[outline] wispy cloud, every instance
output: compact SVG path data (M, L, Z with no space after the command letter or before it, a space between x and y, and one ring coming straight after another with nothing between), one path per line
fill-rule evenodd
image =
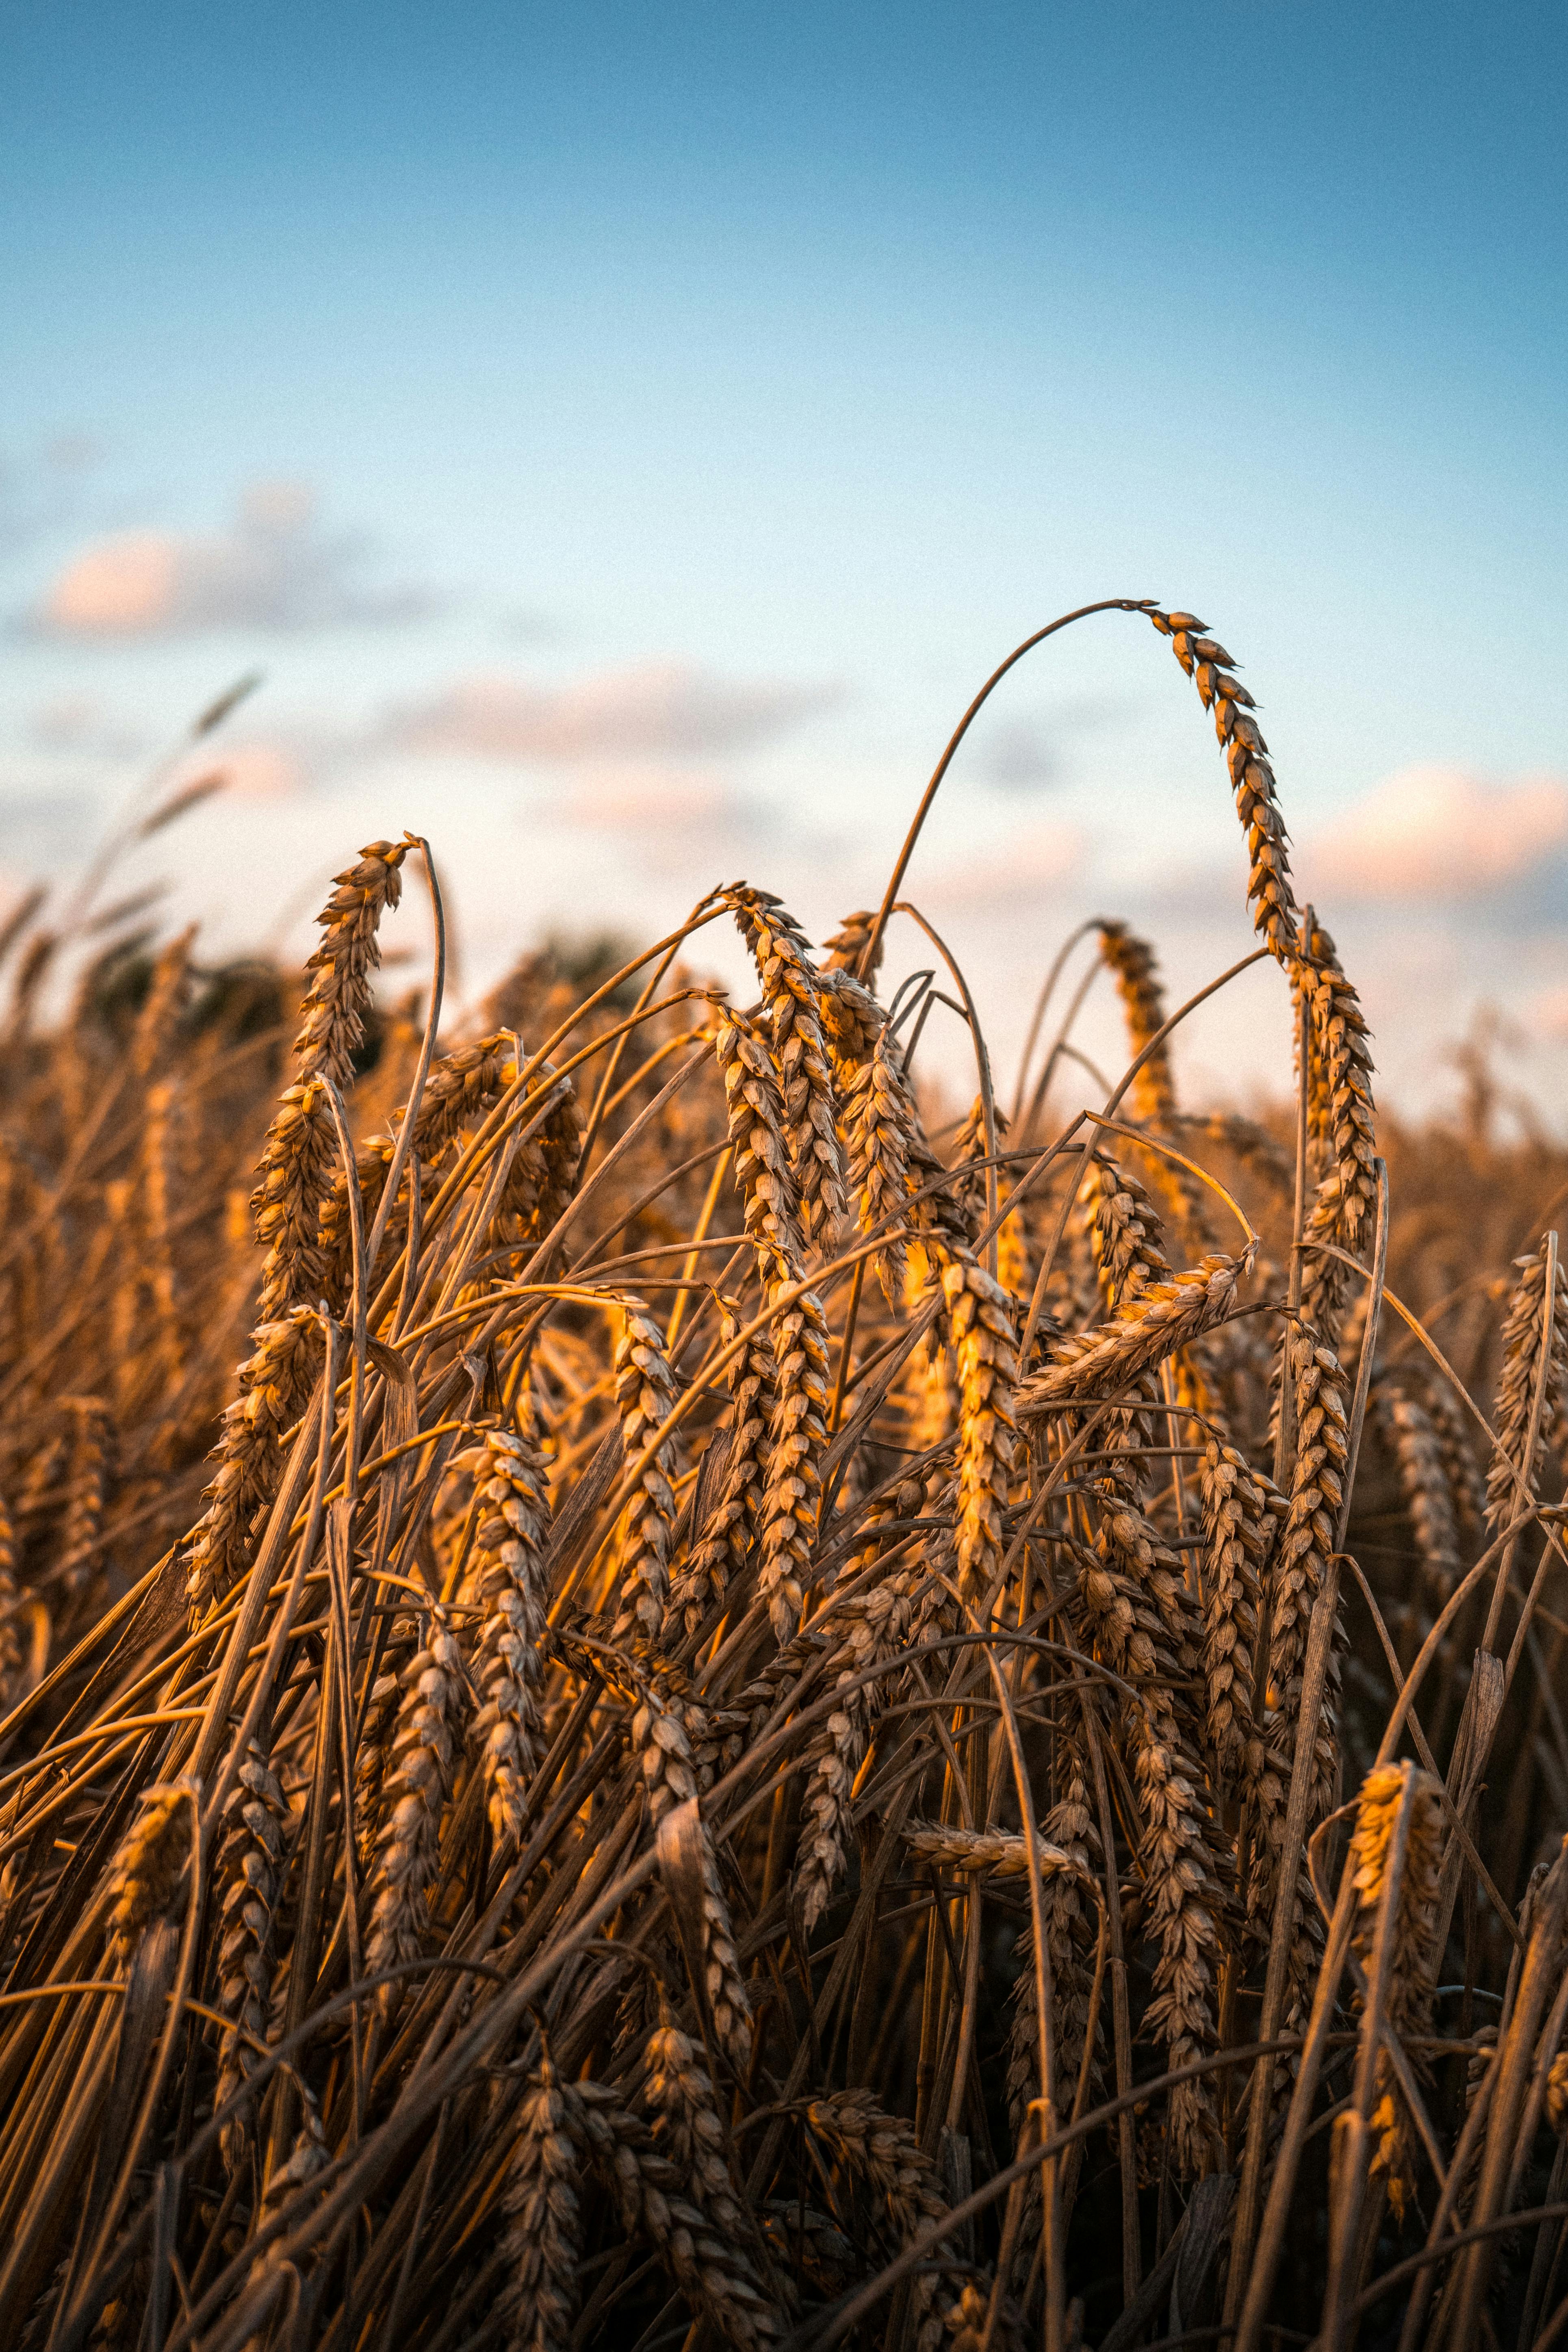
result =
M374 583L374 544L362 534L329 535L320 528L313 492L300 483L271 483L249 490L229 529L208 535L145 530L100 540L82 550L56 578L32 615L32 625L41 633L81 638L151 638L233 627L285 631L414 620L432 609L433 600L426 590Z
M1458 767L1426 766L1404 770L1383 782L1366 799L1302 845L1301 870L1325 901L1404 903L1470 901L1515 893L1539 880L1544 864L1557 866L1568 851L1568 781L1549 774L1504 783L1485 781Z
M1012 833L986 852L933 868L929 877L917 879L909 895L931 911L987 912L1008 917L1030 909L1081 873L1085 854L1085 840L1079 826L1060 821L1040 822Z
M564 790L554 790L529 805L524 824L599 836L632 867L689 876L696 887L748 857L771 831L768 805L712 771L650 763L616 762L576 768Z
M769 680L729 681L691 665L674 661L603 672L563 686L544 685L508 676L479 676L458 681L437 699L394 715L393 738L409 748L510 762L703 757L755 747L840 698L840 688Z
M139 755L152 747L145 730L114 714L96 697L79 692L55 696L34 709L26 724L26 734L30 746L46 753L120 761Z
M1053 736L1040 720L1018 718L993 727L979 751L979 766L986 781L1011 793L1042 789L1057 782L1060 770L1060 755Z
M40 448L22 457L0 451L0 554L15 554L48 532L68 525L77 509L79 484L104 458L104 448L95 436L83 431L62 431Z

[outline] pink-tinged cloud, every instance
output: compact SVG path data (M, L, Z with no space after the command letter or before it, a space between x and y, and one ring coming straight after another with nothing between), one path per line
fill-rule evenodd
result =
M282 743L256 739L224 747L204 763L195 763L196 772L215 772L223 775L228 798L258 802L274 802L292 798L303 792L308 781L306 767L300 758Z
M1394 902L1475 899L1495 895L1528 880L1544 861L1568 851L1568 782L1549 774L1498 785L1455 767L1427 766L1407 769L1385 780L1363 802L1303 845L1298 861L1302 887L1330 906L1335 898Z
M1079 873L1084 860L1084 838L1079 827L1065 822L1039 823L1005 837L984 854L933 868L929 874L912 873L906 893L915 904L934 912L1018 914L1038 904Z
M410 589L378 590L364 579L373 550L362 538L326 536L318 526L312 492L300 484L260 485L247 494L230 530L209 535L144 531L114 537L85 549L53 583L34 616L35 626L46 633L79 637L128 638L180 635L218 628L290 630L410 619L429 609L429 598Z
M699 771L627 766L591 769L575 776L568 793L549 801L544 811L552 820L587 829L622 834L632 839L646 829L663 828L686 832L710 827L726 835L751 819L752 806L721 778Z
M767 824L766 807L710 772L655 764L624 762L575 769L565 786L530 803L524 824L603 836L636 868L688 876L694 889L713 879L718 870L746 857Z
M1563 982L1540 992L1526 1001L1521 1010L1522 1022L1527 1034L1542 1034L1557 1041L1568 1041L1568 982Z
M479 676L458 681L434 703L400 714L392 723L395 739L412 749L510 762L705 756L744 749L776 736L797 720L839 699L837 687L770 681L731 682L687 664L668 662L601 673L563 687L546 686L505 676Z

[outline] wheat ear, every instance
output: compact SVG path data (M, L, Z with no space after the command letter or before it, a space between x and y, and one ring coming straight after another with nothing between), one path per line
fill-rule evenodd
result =
M851 1186L855 1193L861 1228L867 1234L884 1229L886 1236L874 1263L888 1304L897 1312L902 1309L907 1249L902 1225L909 1186L910 1151L918 1123L895 1040L885 1024L878 1034L870 1055L856 1072L847 1091L846 1105Z
M807 1238L831 1248L842 1225L845 1208L842 1157L837 1133L837 1108L819 1010L819 977L809 960L807 940L776 898L737 882L722 894L740 925L754 960L772 1024L773 1051L780 1069L791 1152L799 1192L802 1227Z
M140 1794L137 1813L116 1852L109 1872L108 1948L111 1962L128 1966L148 1926L172 1910L192 1846L192 1799L199 1800L199 1787L190 1780L145 1787Z
M1089 1892L1100 1840L1090 1813L1082 1758L1076 1745L1064 1739L1059 1768L1065 1793L1045 1817L1045 1842L1065 1855L1074 1867L1055 1870L1043 1881L1042 1898L1053 2003L1051 2022L1062 2101L1068 2105L1081 2070L1089 2020L1095 1940L1094 1906ZM1006 2088L1015 2144L1022 2146L1029 2105L1038 2095L1041 2076L1031 1921L1020 1933L1015 1950L1020 1971L1011 1998ZM1038 2196L1030 2201L1037 2227Z
M1142 1914L1157 1951L1148 2022L1162 2036L1169 2066L1180 2067L1206 2048L1215 2032L1214 1998L1223 1901L1208 1847L1209 1824L1201 1774L1166 1684L1185 1678L1196 1661L1197 1635L1178 1562L1139 1514L1120 1506L1106 1511L1092 1559L1085 1563L1079 1592L1098 1655L1137 1686L1137 1696L1124 1702L1122 1719L1143 1822L1137 1857L1143 1882ZM1173 2159L1183 2175L1212 2170L1219 2156L1212 2085L1203 2077L1173 2089L1167 2116Z
M731 1370L727 1453L721 1492L671 1591L670 1606L689 1636L696 1635L707 1613L722 1603L732 1581L742 1574L762 1530L776 1394L776 1372L771 1340L756 1338L743 1345ZM727 1297L721 1302L721 1335L728 1347L743 1326L738 1302Z
M823 942L828 950L826 969L845 971L853 976L859 973L861 956L876 928L877 919L874 911L862 909L847 916L838 930ZM884 939L879 934L875 952L869 968L861 977L868 990L882 962Z
M1250 1253L1239 1261L1216 1254L1205 1257L1201 1266L1174 1276L1167 1282L1153 1283L1124 1303L1116 1319L1088 1334L1060 1337L1051 1344L1048 1369L1029 1377L1017 1390L1016 1406L1019 1418L1035 1418L1056 1408L1115 1394L1222 1320L1234 1307L1238 1280L1250 1266Z
M1521 1507L1521 1487L1532 1500L1538 1492L1542 1458L1562 1394L1564 1371L1568 1367L1568 1278L1559 1259L1554 1297L1546 1301L1547 1244L1516 1263L1519 1277L1510 1299L1501 1334L1502 1359L1494 1416L1498 1444L1487 1475L1487 1528L1494 1536ZM1542 1382L1542 1403L1531 1449L1531 1432L1537 1381Z
M359 861L334 878L337 886L317 919L324 937L306 966L314 975L301 1008L301 1026L293 1045L302 1076L319 1074L342 1090L353 1081L354 1051L361 1043L370 1003L370 976L379 961L376 935L383 910L397 907L401 889L400 868L409 844L377 841L363 848Z
M1438 1781L1407 1761L1373 1769L1358 1795L1349 1864L1358 1900L1353 1940L1364 1965L1370 1967L1376 1925L1384 1903L1395 1823L1407 1785L1415 1784L1403 1873L1393 1893L1394 1906L1387 1977L1387 2020L1403 2042L1429 2033L1436 1975L1436 1924L1443 1837L1442 1803ZM1409 2117L1386 2050L1380 2047L1376 2063L1375 2103L1369 2119L1373 2138L1373 2177L1386 2177L1391 2204L1401 2221L1414 2187Z
M1322 1125L1331 1131L1336 1160L1333 1192L1320 1194L1321 1237L1352 1243L1375 1202L1375 1139L1365 1026L1354 992L1342 970L1328 935L1315 926L1307 943L1308 965L1301 964L1300 920L1294 899L1284 825L1267 745L1254 716L1255 700L1236 677L1234 660L1193 614L1151 611L1152 625L1169 637L1178 659L1214 717L1216 734L1226 755L1251 859L1247 893L1256 926L1278 961L1295 976L1310 1001L1314 1047L1322 1071L1315 1084Z
M1152 948L1120 920L1102 919L1098 927L1101 958L1113 975L1123 1011L1131 1055L1135 1059L1152 1045L1164 1023L1165 1011L1157 960ZM1160 1044L1144 1060L1133 1077L1129 1100L1134 1118L1163 1128L1172 1120L1177 1108L1167 1044Z
M220 1925L217 2005L232 2023L221 2039L215 2105L222 2106L240 2087L256 2063L252 2042L267 2034L275 1952L276 1906L289 1809L263 1744L253 1735L226 1802L215 1868ZM246 2118L237 2115L224 2126L221 2147L230 2173L237 2168L249 2143Z
M90 1577L100 1538L113 1467L114 1431L109 1407L101 1397L85 1396L62 1401L74 1423L65 1518L57 1573L69 1594L82 1591Z
M1206 1689L1208 1745L1219 1777L1234 1784L1251 1786L1261 1769L1261 1746L1253 1718L1252 1694L1261 1572L1274 1528L1260 1484L1236 1449L1211 1437L1206 1444L1200 1476L1205 1546L1203 1582L1205 1625L1204 1664Z
M676 1513L670 1479L674 1469L673 1448L660 1444L647 1463L626 1504L623 1518L616 1613L610 1639L616 1646L637 1639L655 1643L663 1626L668 1583L669 1546ZM628 1463L638 1457L674 1406L678 1383L665 1347L664 1335L641 1299L625 1299L615 1360L616 1402L624 1454Z
M997 1830L972 1830L910 1819L900 1833L921 1863L966 1874L990 1874L1001 1877L1027 1875L1030 1866L1028 1840L1023 1833ZM1043 1879L1063 1873L1080 1875L1083 1866L1074 1855L1042 1834L1036 1835L1035 1853Z
M193 1544L187 1580L188 1598L196 1615L237 1580L248 1560L250 1529L257 1512L272 1497L281 1473L283 1433L298 1418L308 1397L322 1349L320 1318L313 1310L298 1306L278 1319L259 1325L253 1335L256 1345L241 1373L241 1395L225 1410L219 1444L215 1450L218 1471L205 1494L206 1508Z
M547 1581L543 1553L548 1522L544 1465L532 1434L498 1428L486 1431L482 1444L458 1457L452 1466L472 1472L479 1513L468 1579L468 1595L484 1612L474 1671L481 1705L469 1731L481 1757L491 1832L498 1847L520 1831L529 1786L542 1753L542 1724L540 1698L547 1624Z
M742 1201L745 1229L752 1241L764 1286L790 1277L801 1259L799 1204L784 1131L779 1075L768 1044L756 1024L741 1013L728 1010L715 1034L715 1051L724 1085L730 1140L734 1156L733 1181Z
M465 1685L458 1645L437 1605L433 1603L425 1644L405 1669L375 1860L374 1903L365 1957L367 1971L374 1974L421 1956L427 1922L427 1896L437 1874L441 1819L451 1792L451 1777L464 1706ZM396 1982L380 1987L376 2000L383 2016L390 2020L398 2007L403 1988Z
M518 2108L517 2131L501 2199L504 2277L500 2309L508 2352L567 2352L581 2301L580 2269L583 2254L584 2220L578 2185L587 2148L580 2102L561 2082L548 2051L529 2080Z
M130 1046L130 1063L138 1080L145 1087L163 1063L189 1003L192 992L191 950L198 928L193 924L169 941L155 957L147 991L138 1012Z
M16 1621L21 1602L16 1576L16 1551L15 1525L4 1494L0 1491L0 1718L8 1712L16 1695L22 1662L22 1651Z
M1002 1559L1002 1516L1007 1502L1016 1441L1013 1403L1016 1384L1016 1342L1007 1293L983 1267L973 1262L951 1261L942 1268L959 1384L957 1556L961 1582L970 1590L988 1590Z
M826 1629L834 1643L828 1671L833 1685L843 1692L838 1705L815 1734L806 1753L807 1772L796 1886L807 1929L820 1917L845 1867L854 1781L875 1720L888 1702L882 1676L844 1690L867 1670L889 1663L909 1641L914 1620L910 1571L896 1571L869 1592L834 1605Z
M1077 1198L1106 1312L1116 1314L1127 1302L1173 1279L1160 1214L1142 1185L1106 1151L1093 1153Z
M725 2148L725 2134L710 2080L689 2037L677 2027L662 2000L659 2021L647 2045L645 2098L652 2121L656 2149L667 2158L703 2224L702 2237L692 2247L696 2279L703 2302L729 2340L745 2352L774 2343L784 2334L781 2317L764 2294L748 2250L752 2234L748 2213L734 2189Z
M829 1379L828 1334L823 1306L814 1291L805 1291L774 1315L771 1326L777 1376L766 1483L758 1580L775 1637L781 1644L791 1639L800 1622L806 1587L812 1580L811 1557L821 1498L820 1458L826 1446Z
M648 1799L650 1820L656 1830L675 1806L702 1793L711 1786L721 1741L735 1726L729 1717L719 1717L700 1702L677 1670L661 1663L637 1659L631 1668L637 1697L630 1730ZM738 2067L743 2067L750 2051L750 2004L708 1824L700 1816L701 1966L706 1997L718 2040Z
M1274 1900L1286 1820L1285 1803L1310 1615L1334 1549L1347 1450L1344 1377L1337 1359L1305 1323L1295 1329L1287 1347L1287 1369L1295 1387L1298 1440L1288 1512L1267 1576L1269 1633L1265 1738L1270 1750L1254 1793L1258 1802L1260 1834L1255 1843L1247 1903L1249 1920L1263 1920ZM1342 1625L1336 1625L1315 1737L1309 1826L1332 1810L1339 1770L1337 1709ZM1300 1992L1310 1976L1321 1928L1302 1859L1292 1899L1291 1979Z

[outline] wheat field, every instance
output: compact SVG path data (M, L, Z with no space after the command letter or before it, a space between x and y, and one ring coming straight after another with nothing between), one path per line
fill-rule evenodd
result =
M206 966L193 936L52 934L31 900L11 920L0 1129L0 2342L36 2352L507 2347L539 2352L1237 2347L1541 2347L1568 2341L1568 1579L1563 1571L1568 1299L1553 1220L1568 1197L1568 1150L1496 1139L1479 1063L1466 1125L1378 1123L1361 1007L1317 911L1298 903L1268 748L1230 656L1193 615L1117 600L1165 639L1214 721L1251 860L1234 972L1271 958L1288 991L1298 1048L1267 1120L1180 1108L1167 1040L1194 1004L1167 1006L1152 948L1108 918L1016 983L1036 1012L1026 1070L1004 1105L964 976L901 887L921 823L984 688L939 765L879 909L852 913L819 953L764 888L730 884L618 967L532 952L471 1018L443 1020L442 990L374 992L382 932L407 891L444 922L433 846L412 835L370 844L328 892L304 988L267 961ZM1128 1060L1110 1094L1086 1099L1071 1008L1096 968L1121 994ZM939 992L969 1024L973 1108L943 1121L915 1058ZM703 977L709 927L738 928L756 972L744 1005ZM922 967L900 979L882 954L890 914L918 925Z

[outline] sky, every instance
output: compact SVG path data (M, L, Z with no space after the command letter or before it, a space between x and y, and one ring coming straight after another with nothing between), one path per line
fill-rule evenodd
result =
M114 869L112 893L167 881L163 920L202 919L206 951L304 947L328 878L364 841L414 828L436 845L470 999L549 932L657 935L714 884L742 877L781 894L814 940L880 891L923 782L970 696L1012 646L1058 613L1103 596L1154 596L1201 614L1243 666L1273 752L1300 877L1363 993L1389 1099L1422 1108L1453 1095L1450 1047L1489 1020L1509 1086L1568 1130L1568 670L1563 651L1568 362L1568 18L1560 8L964 5L390 6L232 10L14 2L0 34L0 908L40 880L64 906L115 813L214 772L223 786ZM1212 730L1165 645L1137 617L1094 617L1031 654L992 698L945 781L907 886L973 983L1005 1093L1038 983L1060 940L1090 915L1121 916L1154 940L1177 998L1247 952L1246 857ZM1258 970L1193 1017L1180 1060L1192 1099L1244 1098L1289 1078L1283 983ZM216 693L254 671L262 684L198 747L182 740ZM962 1088L968 1041L945 1011L921 1050ZM1090 1059L1117 1051L1103 982L1083 1014ZM908 924L891 940L894 972L928 959ZM399 936L417 965L426 940L412 900Z

